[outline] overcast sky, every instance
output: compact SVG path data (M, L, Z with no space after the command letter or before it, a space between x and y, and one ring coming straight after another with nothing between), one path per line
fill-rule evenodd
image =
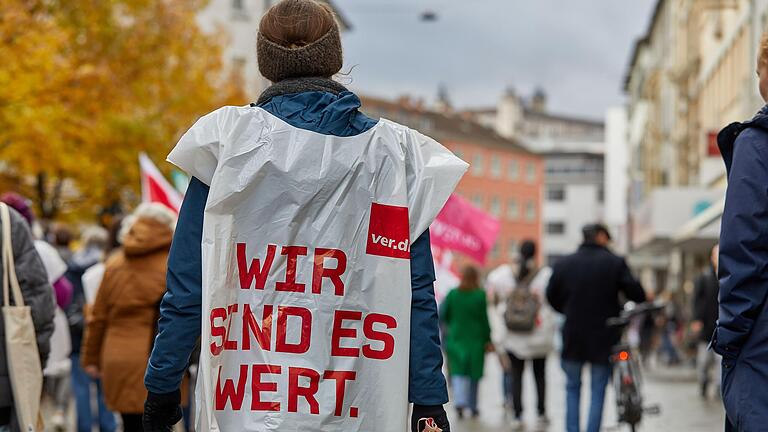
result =
M511 86L527 97L537 85L547 90L550 111L602 119L606 107L623 103L622 85L634 40L645 32L655 0L334 0L354 28L344 36L346 71L355 66L345 83L358 92L391 98L406 94L422 97L431 102L435 99L439 83L445 83L454 106L465 107L493 106L506 87ZM438 16L437 22L420 22L419 17L425 10L433 10Z

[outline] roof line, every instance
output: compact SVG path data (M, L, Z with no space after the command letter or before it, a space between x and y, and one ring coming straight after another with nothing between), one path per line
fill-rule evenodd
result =
M638 57L642 47L650 42L650 39L656 22L660 13L665 0L657 0L650 20L647 28L643 36L639 38L635 41L634 47L631 55L630 60L625 76L623 88L625 94L629 89L629 82Z

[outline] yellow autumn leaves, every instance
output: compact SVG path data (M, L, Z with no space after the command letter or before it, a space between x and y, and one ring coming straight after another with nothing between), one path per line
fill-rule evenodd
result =
M221 38L201 32L196 23L196 14L205 3L197 0L0 0L0 188L19 190L34 200L38 214L48 219L62 216L88 217L118 202L130 204L137 199L139 184L137 156L142 150L157 161L162 160L182 132L201 115L221 105L245 103L240 79L227 73L221 62Z

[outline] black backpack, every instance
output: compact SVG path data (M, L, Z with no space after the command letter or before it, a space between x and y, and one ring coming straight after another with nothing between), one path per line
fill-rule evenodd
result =
M525 278L518 282L517 286L512 291L508 297L506 303L506 310L504 316L506 326L509 331L521 333L527 333L532 332L535 328L538 315L541 305L539 298L535 294L531 292L530 284L538 273L538 268L528 274Z

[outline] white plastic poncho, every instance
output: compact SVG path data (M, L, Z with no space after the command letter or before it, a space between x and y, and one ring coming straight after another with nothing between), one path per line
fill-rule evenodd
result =
M330 136L296 128L258 107L224 107L200 119L181 139L168 160L210 186L203 231L203 297L202 350L197 391L198 431L352 431L401 432L407 429L407 409L411 291L410 280L410 244L428 228L466 170L468 165L435 141L408 128L386 120L360 135L349 137Z

